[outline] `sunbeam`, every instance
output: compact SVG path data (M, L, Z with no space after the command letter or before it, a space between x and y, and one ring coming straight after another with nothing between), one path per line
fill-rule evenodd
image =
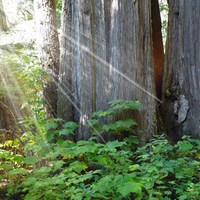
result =
M103 64L102 66L106 65L105 66L107 67L114 72L116 72L118 74L130 83L141 90L145 93L147 94L156 100L160 103L162 103L162 101L156 97L156 96L149 92L144 88L134 81L127 76L123 73L117 69L111 64L107 62L97 55L92 52L89 48L81 44L77 41L76 41L71 37L65 34L64 37L70 41L74 44L75 44L80 47L83 51L87 53L93 57L94 57Z

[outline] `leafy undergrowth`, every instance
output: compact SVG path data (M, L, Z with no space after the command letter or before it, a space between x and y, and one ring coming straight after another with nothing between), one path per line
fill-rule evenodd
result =
M106 111L99 111L93 114L93 118L98 117L89 121L89 125L93 127L94 135L89 141L80 141L76 143L62 138L71 134L79 127L75 122L71 122L63 123L62 128L58 129L59 125L64 120L60 119L46 119L38 114L39 132L34 134L31 131L24 134L22 138L26 144L22 154L21 150L14 153L13 148L18 149L19 141L15 140L14 143L8 141L5 145L11 148L10 150L2 149L0 153L3 162L1 162L1 170L6 170L10 173L0 175L1 180L7 179L11 180L7 189L7 199L16 199L35 200L42 199L46 200L85 199L144 199L200 199L200 140L191 139L187 135L175 145L171 145L163 136L157 136L149 143L146 146L139 148L137 136L132 128L136 123L132 119L116 121L117 122L100 126L98 121L102 117L107 117L128 109L138 109L142 106L137 102L129 101L115 100L111 103L111 108ZM132 133L122 141L110 141L104 144L96 142L96 134L107 132L117 134L124 131ZM32 126L32 120L28 120L28 126Z

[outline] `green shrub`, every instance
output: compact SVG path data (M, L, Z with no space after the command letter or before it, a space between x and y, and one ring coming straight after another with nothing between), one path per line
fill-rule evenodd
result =
M94 136L88 141L80 141L76 143L68 140L63 140L61 136L72 134L79 126L74 122L68 122L63 124L60 130L58 124L63 119L46 119L38 114L39 130L37 134L26 133L23 138L27 143L25 153L32 152L32 155L24 157L20 162L18 167L10 171L10 176L14 177L15 182L12 182L8 191L8 195L13 195L20 194L22 199L29 200L47 199L49 200L60 199L58 200L71 199L77 200L86 199L143 199L196 199L200 199L200 140L191 139L187 135L175 145L170 144L163 136L157 136L149 143L145 146L141 148L137 147L138 143L137 137L131 127L137 124L132 120L121 120L108 124L100 126L99 121L100 117L106 117L119 114L118 113L127 109L137 109L142 107L138 102L128 101L116 100L110 103L111 108L106 111L98 111L93 114L93 119L89 121L89 126L93 127L94 135L111 132L116 135L126 131L131 133L129 137L121 141L116 140L105 143L97 143ZM28 120L30 127L32 122Z
M148 192L149 196L159 199L200 199L200 140L191 139L187 136L183 136L183 141L179 141L176 145L171 145L167 139L166 140L162 134L162 136L158 136L145 146L137 150L136 154L138 154L138 162L140 165L138 175L138 179L144 186Z
M68 122L63 124L62 130L56 130L61 119L42 119L37 121L39 122L43 133L43 138L39 135L34 135L28 133L23 137L27 142L26 149L34 154L34 156L28 156L24 158L24 162L29 169L33 166L32 172L26 169L17 169L10 171L10 175L17 175L21 176L21 185L23 188L20 192L22 191L27 194L24 199L74 199L127 199L131 196L137 197L142 196L142 184L138 183L134 172L140 165L133 164L134 156L131 150L138 145L137 137L133 135L132 125L137 125L132 119L126 120L119 120L116 122L101 126L100 127L97 119L89 120L89 124L91 127L93 122L94 133L97 134L97 128L100 134L103 132L112 132L119 135L121 131L129 131L132 135L123 141L110 141L104 144L95 142L93 137L88 141L80 141L76 143L66 140L62 140L60 136L65 135L73 134L78 125L74 122ZM100 117L104 116L117 115L120 111L124 110L141 108L139 102L116 100L111 103L111 108L107 111L99 111L93 114L93 117ZM35 167L45 162L47 163L41 167ZM29 122L29 126L33 122Z

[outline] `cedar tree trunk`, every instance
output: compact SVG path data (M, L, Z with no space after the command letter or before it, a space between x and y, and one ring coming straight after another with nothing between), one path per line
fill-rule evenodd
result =
M156 131L157 126L155 90L154 79L154 71L152 47L151 4L150 0L135 1L107 0L64 0L63 4L62 21L61 64L60 76L62 88L60 97L62 103L58 112L60 116L67 120L73 116L74 120L79 123L81 128L78 132L76 140L86 140L90 138L91 132L87 125L87 120L91 118L92 112L102 109L104 110L108 108L107 103L114 99L135 100L139 100L145 108L138 112L122 114L121 118L132 118L137 121L139 125L139 129L143 130L141 136L141 144L146 143ZM111 139L110 135L104 135L105 140ZM67 105L68 111L62 109L63 105ZM64 94L67 98L63 101L62 97ZM110 121L112 119L107 119L101 123Z
M57 107L58 91L57 91L59 68L59 56L60 58L59 44L57 26L56 5L55 0L35 0L35 16L36 20L37 38L38 49L40 61L42 62L43 68L49 71L45 74L49 76L44 76L43 98L46 117L52 118L57 116Z
M195 138L200 138L200 127L199 123L200 119L200 28L200 0L190 0L186 1L180 0L169 0L169 22L168 29L167 46L165 60L165 66L163 88L163 96L162 115L166 129L172 140L176 142L178 140L184 135L190 135Z

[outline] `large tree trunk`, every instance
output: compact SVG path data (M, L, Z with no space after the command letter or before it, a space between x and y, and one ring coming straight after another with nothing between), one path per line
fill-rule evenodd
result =
M200 138L200 130L199 126L200 116L200 52L200 11L200 0L187 1L177 0L169 0L169 22L168 29L167 46L165 60L165 67L164 78L162 114L166 128L172 140L176 141L180 139L182 135L190 135L196 138Z
M3 4L2 0L0 0L0 31L2 29L6 29L7 27L6 16L4 10Z
M52 118L57 116L57 107L58 93L57 89L59 69L59 56L60 58L59 44L57 26L56 5L55 0L35 0L35 13L37 33L37 40L39 56L41 62L42 62L44 69L49 70L46 74L50 77L48 78L44 76L43 98L46 117Z
M68 107L70 104L74 104L74 119L80 124L81 128L78 134L78 140L83 139L89 139L91 132L86 126L86 122L91 116L92 112L102 109L108 109L107 103L114 99L135 100L139 100L145 108L135 115L127 114L122 118L130 117L135 119L139 125L139 129L143 130L141 137L141 143L143 144L151 138L152 134L156 132L157 123L156 116L156 102L155 95L152 45L151 18L151 0L135 1L103 0L64 0L63 5L63 17L61 51L61 69L60 73L61 81L60 96L62 104L58 107L60 116L67 120L71 119L72 115L72 106ZM67 112L62 112L63 104L69 108ZM67 95L68 99L64 100L63 95ZM111 139L107 136L106 140Z

